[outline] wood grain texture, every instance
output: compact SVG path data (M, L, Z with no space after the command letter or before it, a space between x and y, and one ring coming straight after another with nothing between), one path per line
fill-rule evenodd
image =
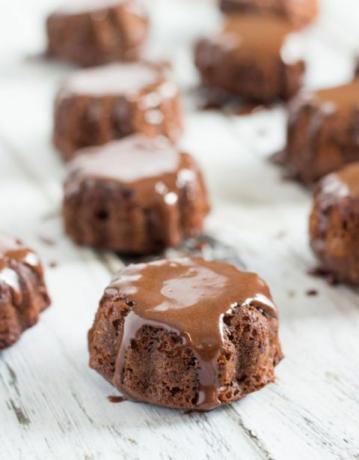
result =
M248 269L258 271L270 285L281 312L281 337L286 359L278 366L278 382L234 405L206 414L187 414L134 403L110 404L106 397L116 392L88 367L86 336L104 288L121 262L114 256L75 247L63 234L60 212L64 167L50 144L52 100L59 81L70 71L66 67L24 58L44 45L41 30L44 14L55 2L43 0L13 1L6 4L0 19L0 201L1 230L17 235L40 252L47 269L47 278L53 302L37 326L26 332L18 344L0 354L0 459L181 459L358 459L359 453L359 292L343 287L329 288L323 281L309 277L306 272L315 264L307 243L307 219L310 206L310 194L298 186L281 180L280 172L266 160L269 153L280 148L284 141L285 112L279 107L242 117L197 111L192 95L196 76L190 62L189 45L197 35L209 32L217 23L218 15L210 0L157 0L152 3L155 26L152 39L155 47L175 58L175 74L185 93L186 127L183 146L195 154L205 170L214 204L213 212L208 221L207 232L224 243L235 248ZM318 24L299 35L298 42L310 64L306 85L311 87L326 86L349 78L352 67L352 58L359 44L359 5L357 0L326 0ZM307 297L307 289L317 289L318 296Z

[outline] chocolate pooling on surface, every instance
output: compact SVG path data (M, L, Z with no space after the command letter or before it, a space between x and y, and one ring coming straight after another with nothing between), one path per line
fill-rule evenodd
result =
M172 331L180 335L183 347L191 347L198 362L198 372L199 390L196 405L197 410L209 410L221 404L218 398L218 365L217 360L223 347L224 317L235 309L252 306L270 317L277 317L277 311L267 286L256 274L243 272L231 265L222 262L208 261L198 258L183 258L172 260L165 260L144 264L130 265L120 272L106 291L112 294L117 291L119 296L125 300L129 309L124 321L115 367L113 384L127 396L133 399L138 399L135 393L123 388L122 382L126 361L126 353L141 328L148 325Z

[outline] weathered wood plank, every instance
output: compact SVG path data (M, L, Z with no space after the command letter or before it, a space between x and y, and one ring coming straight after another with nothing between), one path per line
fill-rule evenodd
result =
M185 414L135 403L110 404L105 397L115 391L87 367L86 333L92 321L98 300L118 261L113 256L76 248L64 237L59 214L64 167L50 145L52 99L58 83L69 69L34 61L21 61L21 54L41 44L40 18L50 4L43 0L33 0L24 4L18 0L11 2L9 16L0 18L0 27L6 36L0 47L0 200L1 229L18 235L39 250L45 261L53 305L43 316L39 324L25 334L18 345L0 354L0 459L27 459L198 458L284 459L293 458L359 458L359 341L359 293L344 287L330 288L322 281L310 277L305 273L314 263L306 240L306 224L311 195L295 185L281 181L279 171L266 161L266 156L283 145L285 113L279 108L245 117L226 116L209 112L197 112L188 91L186 105L186 133L182 144L197 155L207 175L214 204L213 214L208 222L208 232L236 248L247 267L260 273L270 284L281 311L281 335L286 358L278 368L278 382L241 402L208 414ZM311 65L307 84L313 87L342 81L349 77L355 45L359 43L356 16L359 12L357 0L327 0L319 25L304 33L299 40L301 46L310 44L306 52ZM211 30L218 17L205 1L175 0L168 2L157 0L155 40L172 53L176 61L176 77L189 90L195 78L188 54L188 43L202 31ZM15 37L10 18L19 22L24 35ZM306 291L315 288L319 296L307 297ZM20 7L24 18L17 19ZM18 50L15 57L8 49Z

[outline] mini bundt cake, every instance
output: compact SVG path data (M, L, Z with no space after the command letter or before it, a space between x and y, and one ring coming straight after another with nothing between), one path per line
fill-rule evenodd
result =
M201 39L197 44L195 50L195 63L200 75L204 87L214 90L222 90L234 96L259 103L272 103L280 99L286 100L296 94L301 87L305 66L303 61L290 56L287 39L291 31L289 24L285 21L275 17L248 15L235 15L227 20L222 31L213 37Z
M232 14L238 12L244 13L269 14L275 15L287 20L296 28L302 27L313 21L317 15L319 7L318 0L234 0L219 0L220 6L223 12Z
M79 1L69 0L64 5L50 15L47 19L47 27L48 47L47 52L49 56L73 63L82 66L94 66L121 60L133 60L139 57L143 45L147 37L149 23L147 13L142 0L83 0Z
M336 172L325 177L319 184L315 193L313 208L310 218L310 238L311 246L319 261L324 273L329 273L337 281L341 281L359 285L359 163L353 163Z
M112 140L119 139L132 134L140 133L150 137L161 135L168 137L172 141L176 141L182 132L182 114L179 91L176 85L168 78L166 69L161 65L142 62L143 63L112 64L107 66L79 71L73 74L67 81L59 92L55 102L54 121L54 143L66 161L76 155L77 150L85 147L105 144Z
M185 238L197 235L202 231L204 219L209 209L206 190L201 172L193 158L185 153L181 153L165 138L148 138L137 135L99 147L87 149L70 164L68 177L65 183L64 216L66 231L77 243L111 250L122 253L145 254L157 252L167 247L179 245Z
M326 175L339 169L348 163L359 161L359 79L347 84L311 93L299 95L290 105L287 135L287 146L284 153L283 163L293 177L306 184L311 184Z
M19 240L6 236L0 235L0 350L8 347L18 341L22 333L37 322L40 314L45 308L49 306L50 301L45 284L43 270L41 263L37 255L30 249L24 246Z
M105 291L89 335L90 365L129 399L180 409L197 410L207 410L235 401L273 381L275 365L281 360L282 354L278 336L278 315L267 286L256 274L244 272L227 263L196 258L181 258L172 260L166 259L145 264L129 265L120 272Z

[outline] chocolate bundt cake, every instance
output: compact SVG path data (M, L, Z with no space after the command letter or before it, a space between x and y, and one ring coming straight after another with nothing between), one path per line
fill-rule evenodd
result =
M359 163L353 163L340 170L325 177L319 184L315 193L313 208L310 218L310 238L311 246L319 261L324 273L330 273L335 280L359 285Z
M0 238L0 350L8 347L18 341L22 333L37 322L40 314L50 303L50 301L45 284L43 270L41 263L37 255L33 251L22 244L19 240L9 237L1 235Z
M133 60L137 58L147 37L149 23L144 3L140 0L88 0L74 1L69 0L49 16L46 23L48 42L47 55L82 66L94 66L121 60Z
M93 69L88 69L76 72L70 77L59 92L55 102L53 142L66 160L71 159L79 148L104 144L112 140L119 139L135 133L140 133L150 137L161 135L168 137L172 141L176 141L182 132L182 113L178 87L168 78L165 66L141 62L143 63L114 64Z
M280 99L286 100L296 94L301 87L305 66L304 62L289 56L286 46L291 29L287 22L275 17L251 15L235 15L227 20L222 31L213 37L201 39L197 44L195 50L195 63L205 88L224 91L234 96L259 103L272 103Z
M282 354L278 336L278 315L267 286L256 274L244 272L227 263L196 258L181 258L170 260L166 259L145 264L129 265L116 276L103 295L93 326L89 333L90 366L130 399L179 409L208 410L235 401L273 381L275 365L281 360Z
M348 163L359 161L359 79L350 83L332 88L322 90L309 94L299 95L292 103L289 110L289 119L287 133L287 146L285 150L283 162L290 174L305 184L311 184L326 175L339 169Z
M232 14L238 12L242 13L259 14L271 14L287 20L296 28L302 27L313 21L317 15L319 9L318 0L235 0L219 0L221 11Z
M167 247L179 245L185 238L197 235L202 231L204 219L209 209L206 190L201 172L193 158L188 154L179 152L168 140L162 137L152 139L137 135L99 147L87 149L70 164L68 177L65 183L65 195L63 209L66 233L79 244L102 248L124 253L147 254L157 252Z

